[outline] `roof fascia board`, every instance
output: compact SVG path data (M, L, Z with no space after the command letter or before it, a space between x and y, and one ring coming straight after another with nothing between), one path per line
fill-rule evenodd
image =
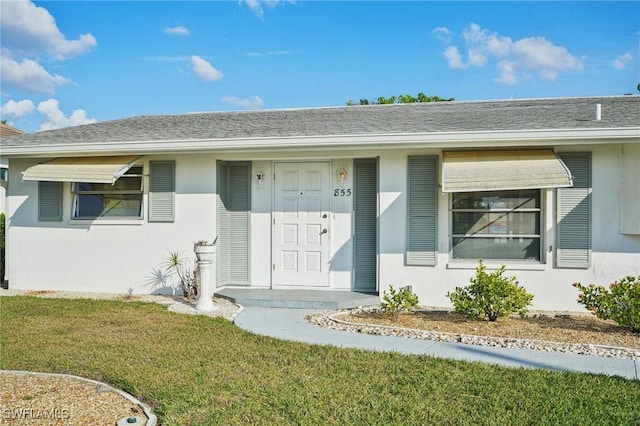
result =
M220 152L232 152L240 150L270 151L277 149L298 150L303 151L311 149L373 149L431 148L492 147L511 146L572 145L595 144L614 141L628 143L640 143L640 127L627 127L625 128L538 130L442 132L427 133L362 135L273 137L233 139L170 140L112 142L84 144L61 144L6 146L2 147L3 156L20 157L29 157L55 155L81 155L94 154L99 155L133 153L146 154L176 152L184 153L209 151Z

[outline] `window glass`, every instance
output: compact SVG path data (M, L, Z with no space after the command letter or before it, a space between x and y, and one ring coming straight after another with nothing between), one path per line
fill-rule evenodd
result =
M539 190L515 190L513 191L497 191L456 193L452 194L451 203L452 233L452 256L456 259L471 259L540 260L541 238L541 198Z
M101 218L134 217L139 219L142 215L142 167L132 167L113 184L80 182L73 184L74 206L74 218L84 219Z
M540 198L538 190L515 190L511 191L495 191L479 192L453 193L453 209L470 209L493 210L507 209L540 208Z
M540 212L498 212L494 213L480 212L465 212L453 212L454 219L453 220L454 226L453 230L454 234L475 235L479 234L494 235L535 235L540 234L539 223Z
M453 259L486 259L509 260L540 260L540 238L508 238L510 237L480 238L453 237Z

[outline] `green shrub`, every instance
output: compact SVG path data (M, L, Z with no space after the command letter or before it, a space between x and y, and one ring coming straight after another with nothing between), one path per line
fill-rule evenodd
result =
M180 286L183 292L184 297L189 300L194 300L198 297L199 280L198 269L193 266L193 261L190 261L181 257L177 251L171 251L164 265L166 272L177 274Z
M476 276L470 279L470 285L466 287L456 287L454 291L446 293L457 312L464 314L472 318L477 318L483 314L488 317L489 321L495 321L500 316L504 316L517 312L523 317L527 312L527 307L531 304L533 297L524 288L519 286L515 277L503 277L505 266L503 265L493 273L487 275L485 266L480 259L476 272Z
M391 316L393 321L396 321L399 315L403 311L407 311L411 312L416 309L419 305L418 297L411 290L410 286L401 287L398 291L391 284L388 290L385 290L383 294L383 300L380 306L381 310L386 314Z
M575 283L572 285L582 292L578 297L578 302L583 305L599 318L612 320L622 327L629 329L635 332L640 332L640 275L637 277L627 276L611 284L608 289L603 286L598 286L591 284L586 286L579 283Z

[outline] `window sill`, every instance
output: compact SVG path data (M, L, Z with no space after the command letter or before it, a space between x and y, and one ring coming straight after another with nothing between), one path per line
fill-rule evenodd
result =
M487 261L483 260L483 264L487 267L488 270L496 270L504 264L506 270L541 271L546 270L547 264L539 262L497 261ZM471 261L457 260L448 262L446 268L450 269L473 270L477 267L478 263L477 261Z
M83 226L90 225L142 225L144 222L144 220L140 218L140 219L123 218L121 219L70 219L69 222L70 225L79 225Z

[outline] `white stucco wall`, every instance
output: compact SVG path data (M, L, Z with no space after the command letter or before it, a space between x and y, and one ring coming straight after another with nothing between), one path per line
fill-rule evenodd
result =
M621 183L620 192L620 232L623 234L636 235L640 235L640 144L622 144L620 150L621 161L620 174Z
M381 151L303 152L208 154L163 156L145 156L142 161L147 175L149 160L176 159L175 223L150 223L146 221L74 223L70 220L71 202L68 183L64 188L64 218L62 222L38 222L37 217L37 182L21 182L21 171L43 159L11 159L10 188L7 209L10 226L8 232L8 277L10 288L47 289L125 293L131 286L137 294L159 291L151 285L169 253L176 250L191 258L193 242L202 239L213 239L216 234L216 160L252 160L252 210L250 222L250 279L252 287L271 288L272 251L273 166L278 161L329 161L331 169L331 188L353 188L353 158L379 157L379 286L380 294L390 286L412 285L422 304L432 306L450 306L447 292L466 284L474 272L475 263L449 262L449 194L438 193L438 264L434 266L405 266L405 255L407 240L407 156L412 155L442 155L439 149L395 149ZM596 144L585 147L556 147L557 151L591 151L593 185L592 208L592 266L587 269L560 269L555 267L555 190L544 190L543 195L544 224L543 261L535 264L507 263L507 275L515 275L534 297L534 309L580 310L572 282L606 284L627 274L640 274L640 235L621 233L621 196L639 188L620 172L623 161L640 164L640 149L616 144ZM328 288L348 290L353 286L353 197L331 197L330 248L331 263ZM340 168L348 172L344 182L338 181L337 172ZM259 170L266 176L260 185L255 177Z
M592 151L592 263L589 269L561 269L555 267L555 190L543 190L544 227L543 258L541 263L529 264L506 261L506 276L516 276L520 284L534 295L534 308L554 310L582 310L581 306L576 303L577 291L570 285L574 282L607 284L626 275L640 275L640 236L620 234L619 215L621 179L620 170L622 146L615 144L572 148L558 147L557 151ZM434 266L405 266L407 215L405 191L407 183L407 155L439 155L440 151L402 151L384 152L380 157L381 206L380 229L381 238L380 249L380 293L392 286L412 285L423 306L451 306L446 294L457 286L466 286L474 273L475 263L452 262L449 258L450 243L449 230L449 195L441 193L438 200L438 264ZM634 164L640 164L640 155L634 150L626 150L636 154L626 160ZM485 260L485 264L496 267L502 264ZM640 187L640 181L634 187Z
M145 156L141 163L144 167L145 179L145 192L143 200L145 220L70 221L71 209L70 183L63 186L63 220L59 222L39 222L37 215L37 182L21 182L21 171L45 159L12 160L11 178L14 182L10 199L9 214L10 223L8 260L10 287L18 289L46 289L124 293L133 288L136 293L167 292L171 290L157 284L163 273L162 267L171 251L178 251L187 259L193 258L192 252L193 242L201 239L212 240L216 235L216 162L221 156L202 154L171 156ZM320 158L316 155L302 157L298 155L288 156L254 155L252 166L250 233L250 268L249 275L252 287L271 288L271 256L272 236L273 168L274 162L291 161L327 161L331 166L331 188L353 187L353 160L349 157L336 159ZM351 290L353 262L352 249L352 197L331 197L329 289ZM149 223L146 219L149 160L176 159L175 223ZM245 161L245 157L237 155L226 155L221 158L228 161ZM348 173L345 181L340 183L336 172L342 168ZM259 170L265 177L261 185L254 176Z
M37 182L21 182L21 172L38 160L12 160L10 173L12 182L7 208L9 220L7 260L10 289L46 289L124 293L133 288L136 293L149 293L161 290L162 285L154 286L158 273L171 251L178 251L188 258L193 257L193 242L202 239L214 239L216 231L215 157L208 155L178 156L176 163L176 176L175 223L150 223L145 220L137 221L80 222L70 221L71 205L69 184L64 184L63 217L62 222L39 222L37 215ZM167 157L144 157L144 173L148 175L148 160L165 160ZM143 201L146 215L146 192ZM145 176L145 188L148 188L148 178Z

